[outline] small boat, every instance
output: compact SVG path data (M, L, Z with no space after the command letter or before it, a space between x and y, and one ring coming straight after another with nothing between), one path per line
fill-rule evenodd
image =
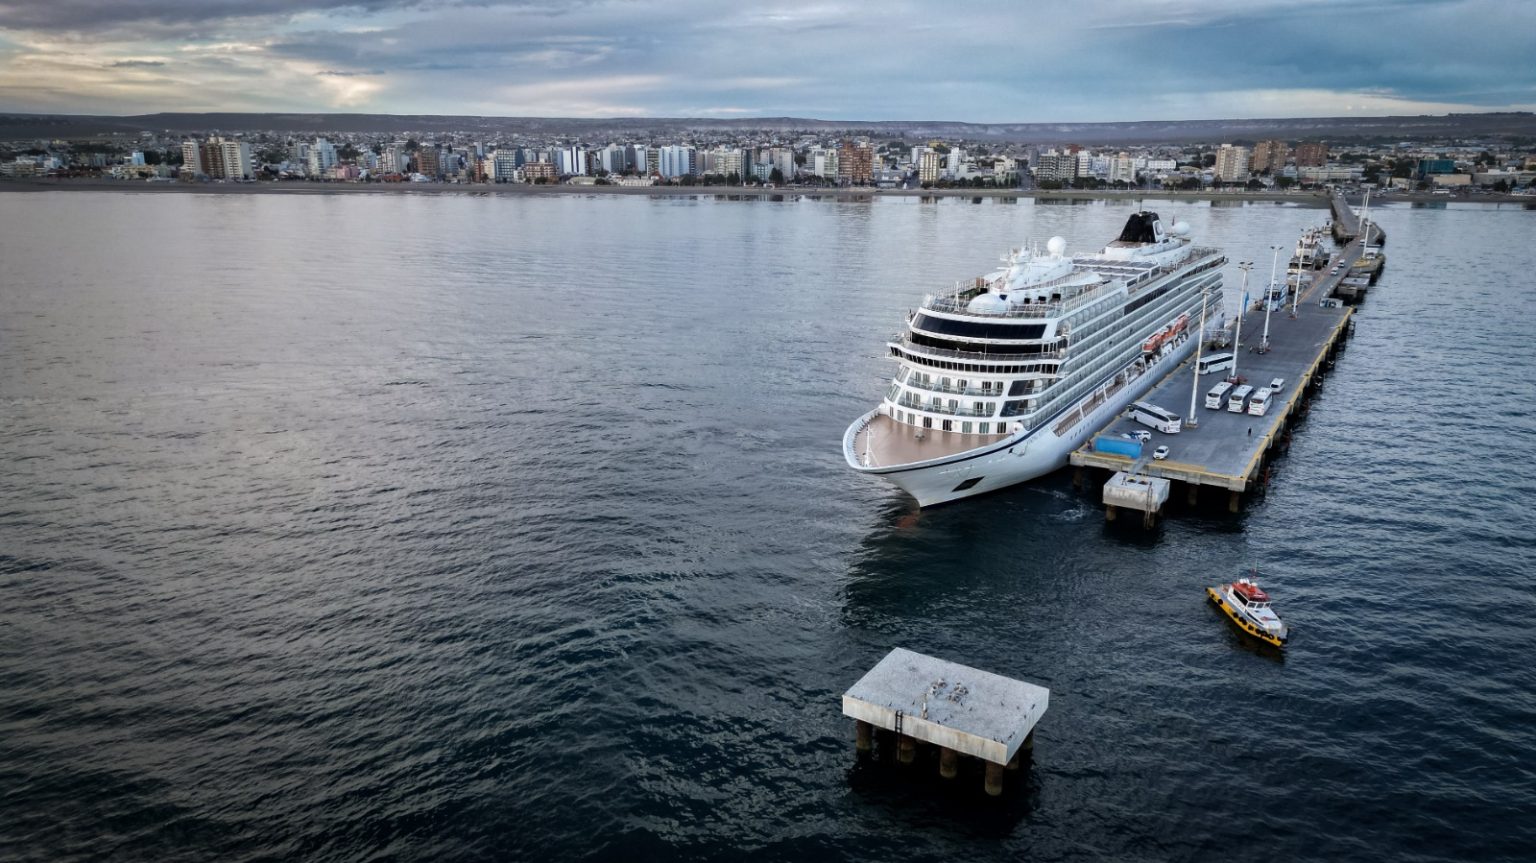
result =
M1240 578L1235 582L1207 588L1208 596L1236 625L1251 636L1276 647L1283 647L1288 637L1288 629L1271 606L1269 595L1249 578Z

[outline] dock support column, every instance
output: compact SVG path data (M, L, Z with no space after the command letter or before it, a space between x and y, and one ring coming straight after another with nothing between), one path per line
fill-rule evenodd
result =
M945 747L941 747L940 751L939 770L940 776L945 779L954 779L958 773L958 751Z
M1199 485L1196 483L1189 483L1187 489L1187 505L1191 507L1197 505Z
M1084 488L1084 468L1080 466L1074 468L1073 473L1073 488L1080 490Z
M1229 500L1228 504L1229 512L1235 514L1240 512L1241 492L1234 490L1229 492Z
M1116 507L1112 505L1106 505L1106 521L1111 522L1115 521L1116 517Z
M903 765L909 765L914 762L916 748L915 741L912 737L905 735L898 735L898 762Z
M873 726L868 722L861 720L856 720L856 748L859 753L870 753L873 749Z
M986 793L991 796L1000 796L1003 789L1004 765L988 761L985 767L985 773L984 788Z

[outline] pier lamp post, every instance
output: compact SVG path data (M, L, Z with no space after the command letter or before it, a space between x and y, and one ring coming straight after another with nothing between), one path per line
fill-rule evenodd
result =
M1258 349L1259 353L1266 353L1269 347L1268 336L1270 313L1272 302L1273 293L1276 286L1276 273L1278 258L1278 252L1282 247L1277 244L1271 246L1273 252L1272 261L1272 270L1271 279L1267 288L1264 301L1265 312L1264 329Z
M1207 287L1201 290L1202 301L1199 328L1197 330L1197 351L1192 370L1192 384L1189 416L1185 425L1189 428L1198 428L1199 422L1196 411L1200 374L1200 367L1206 322L1206 315L1207 301L1211 290Z
M1243 272L1239 313L1237 318L1233 349L1233 366L1229 380L1236 384L1238 377L1238 363L1241 351L1241 330L1243 315L1246 310L1248 277L1254 262L1242 261L1237 265Z

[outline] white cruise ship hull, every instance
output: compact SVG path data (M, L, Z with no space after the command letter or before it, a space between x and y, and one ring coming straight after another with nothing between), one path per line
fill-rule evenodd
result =
M857 432L879 412L873 410L851 425L844 437L845 461L856 470L882 478L912 495L922 508L967 498L1031 480L1066 466L1069 455L1189 356L1197 343L1192 337L1166 350L1146 371L1108 398L1060 435L1055 432L1057 420L1053 419L1032 430L1022 432L998 443L908 467L872 468L861 463L854 444ZM968 480L980 477L978 482L967 485Z

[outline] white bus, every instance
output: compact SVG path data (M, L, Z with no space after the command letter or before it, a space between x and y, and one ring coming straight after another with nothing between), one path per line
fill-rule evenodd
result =
M1131 418L1135 421L1163 433L1172 434L1180 432L1182 425L1182 421L1180 417L1155 405L1143 402L1135 402L1131 407Z
M1211 389L1206 398L1205 404L1206 408L1220 410L1225 406L1227 393L1233 388L1230 382L1223 381Z
M1227 408L1229 412L1242 413L1246 407L1245 403L1254 387L1245 384L1236 388L1229 396Z
M1261 388L1254 393L1249 401L1248 412L1250 415L1263 416L1267 411L1273 391L1267 388Z
M1234 364L1234 354L1229 352L1205 355L1200 358L1197 365L1197 371L1199 375L1203 375L1232 368Z

